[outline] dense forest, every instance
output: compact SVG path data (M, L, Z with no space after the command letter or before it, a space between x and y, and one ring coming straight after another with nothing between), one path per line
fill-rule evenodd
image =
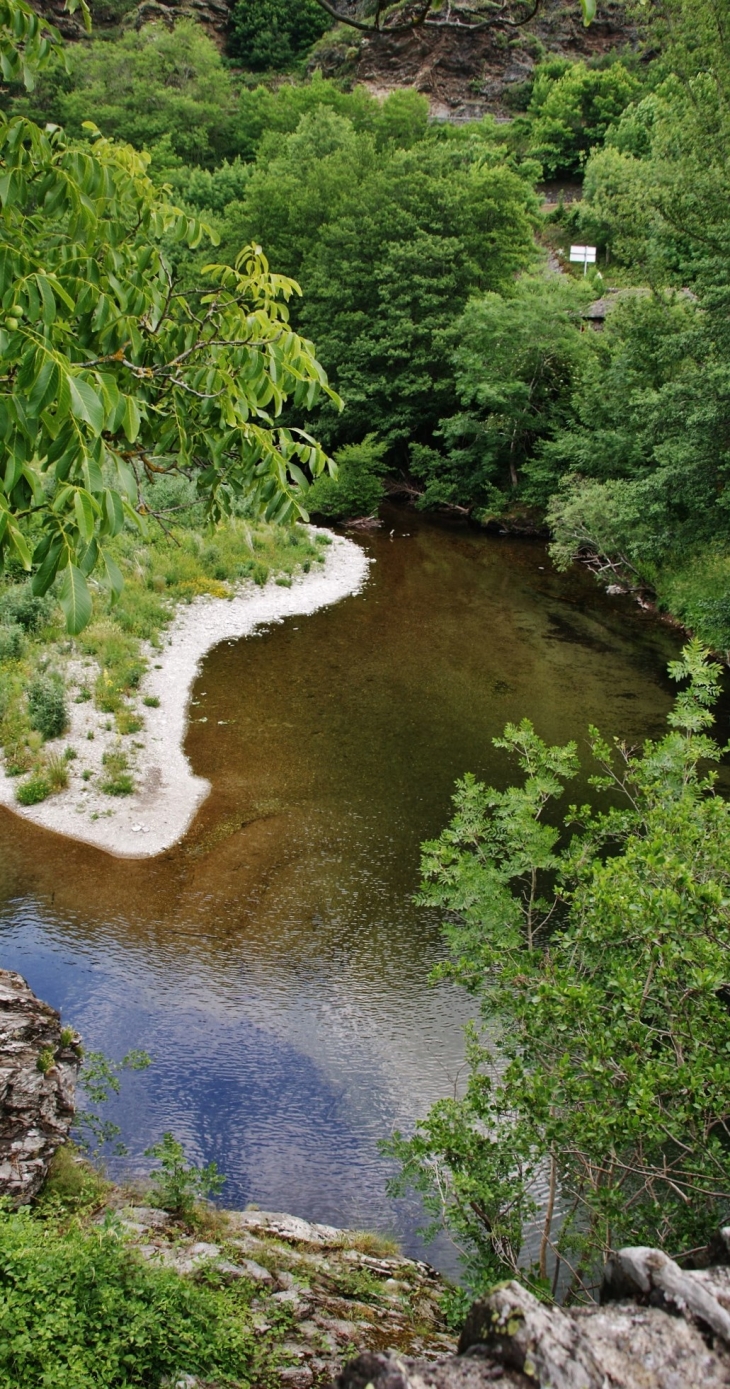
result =
M730 646L725 478L728 343L726 334L727 48L711 7L677 2L654 12L634 41L586 63L546 55L511 95L513 119L452 123L430 120L427 99L409 89L378 100L356 85L302 75L304 58L324 26L317 5L244 6L233 12L226 54L192 21L122 27L74 46L43 71L32 93L10 83L4 91L8 114L60 125L75 142L96 139L87 124L146 153L152 183L220 239L216 259L230 263L245 242L262 244L274 272L297 279L303 294L290 300L291 325L310 342L345 408L322 396L307 410L288 405L282 418L343 455L339 481L323 478L309 499L309 509L346 518L374 509L386 485L426 508L448 508L506 528L551 529L554 561L564 566L579 554L611 581L651 594L717 650ZM174 273L191 283L211 254L168 237ZM540 180L582 184L582 197L544 210ZM585 277L566 258L574 241L597 245L597 263ZM605 299L605 327L596 332L585 307Z

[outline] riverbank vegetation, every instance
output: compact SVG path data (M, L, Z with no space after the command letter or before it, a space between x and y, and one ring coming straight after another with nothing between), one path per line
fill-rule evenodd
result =
M494 743L513 755L525 781L500 792L468 776L456 786L454 818L438 839L423 846L422 902L444 913L448 960L437 972L467 988L479 1003L481 1025L468 1030L468 1076L461 1096L437 1102L409 1139L396 1134L386 1149L402 1163L397 1192L412 1184L422 1194L437 1226L448 1228L463 1250L470 1283L476 1290L518 1273L545 1295L584 1300L595 1296L608 1253L626 1245L660 1246L674 1257L707 1246L730 1212L727 1154L730 1082L726 1058L730 1044L726 959L730 940L730 804L717 793L713 770L723 750L710 736L721 671L694 642L669 671L681 685L665 736L638 752L589 730L596 792L611 792L607 809L570 806L560 829L550 811L580 767L575 743L548 748L525 719Z
M730 538L725 501L727 336L727 40L703 0L674 0L660 15L637 13L638 45L585 63L545 55L528 80L510 89L511 122L484 119L457 125L430 122L426 99L409 89L381 100L318 75L259 83L258 71L286 71L312 40L323 12L298 11L300 31L283 3L235 13L229 63L192 21L120 29L113 40L90 40L44 68L32 93L10 86L5 100L10 116L63 125L75 147L111 151L84 127L92 119L107 140L128 141L151 158L146 176L188 219L162 230L160 246L180 284L195 284L210 253L199 246L203 222L220 244L216 259L230 265L247 241L262 244L276 273L298 279L304 296L289 298L290 325L313 342L333 386L346 403L341 413L322 391L285 403L281 421L321 440L328 450L375 441L382 446L388 487L422 506L454 509L479 521L553 532L556 563L585 559L607 580L653 596L717 650L730 649ZM583 196L545 212L535 191L541 177L582 183ZM288 504L304 505L310 461L291 435ZM598 263L585 278L568 264L567 248L575 240L598 246ZM599 319L583 317L589 301L605 300ZM356 501L345 488L339 514L347 518ZM374 506L380 489L373 485L365 503ZM274 48L258 52L266 32Z
M143 535L126 530L109 542L109 554L124 582L119 596L92 580L95 608L93 620L75 639L68 636L63 613L52 592L37 598L17 567L0 593L0 738L7 774L18 778L16 797L24 805L38 803L68 785L76 752L61 741L69 725L69 702L91 701L116 729L119 744L109 752L97 779L99 789L112 796L130 794L135 787L129 764L133 738L143 730L145 711L137 687L178 606L201 596L231 597L243 581L264 585L270 577L288 585L293 575L320 565L326 546L313 540L307 527L257 523L234 517L211 532L205 529L204 508L185 479L159 481L147 490L148 505L164 509L164 520L148 519Z

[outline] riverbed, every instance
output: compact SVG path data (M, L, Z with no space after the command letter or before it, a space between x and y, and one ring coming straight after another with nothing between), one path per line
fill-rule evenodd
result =
M193 690L185 749L195 772L213 785L183 841L152 860L126 861L39 828L0 808L0 926L3 966L17 970L83 1034L87 1045L115 1057L140 1046L154 1057L150 1070L128 1076L108 1115L121 1125L129 1155L112 1163L114 1172L146 1170L143 1150L171 1128L197 1162L215 1160L227 1177L223 1203L286 1210L327 1223L393 1230L409 1253L423 1253L416 1202L390 1200L377 1141L398 1125L408 1130L432 1100L457 1085L469 1001L449 986L429 987L427 974L441 951L437 919L414 903L420 843L446 823L454 780L468 769L501 786L513 775L509 760L490 745L506 722L527 715L549 741L584 740L589 722L636 743L661 733L672 696L665 665L678 651L678 637L623 598L605 596L587 573L555 574L540 542L491 536L392 510L381 531L359 541L374 561L362 592L307 616L298 615L246 639L222 642L207 656ZM443 1242L429 1256L448 1269L454 1259ZM571 788L570 800L586 795L585 784Z

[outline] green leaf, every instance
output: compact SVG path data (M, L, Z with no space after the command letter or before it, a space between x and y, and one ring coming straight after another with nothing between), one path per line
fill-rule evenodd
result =
M68 381L71 400L71 408L73 415L89 424L96 435L100 434L104 425L104 409L102 400L87 381L80 377L69 376Z
M140 412L134 399L131 396L126 398L126 404L123 419L123 427L125 435L129 442L134 442L138 436L141 422Z
M69 563L64 571L59 597L60 603L65 615L67 630L70 635L78 635L89 622L92 612L92 599L84 576L79 568L73 563Z
M90 542L94 531L95 517L94 506L90 495L82 489L77 489L74 496L74 510L79 531L84 541Z
M595 17L597 8L597 0L581 0L581 7L583 15L583 21L585 26L589 26Z

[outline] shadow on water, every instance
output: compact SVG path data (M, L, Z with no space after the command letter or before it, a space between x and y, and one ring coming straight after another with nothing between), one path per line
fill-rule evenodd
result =
M634 742L660 733L672 697L665 667L680 643L624 600L606 598L587 575L556 576L540 543L492 538L392 511L382 531L363 542L375 561L363 593L308 617L293 618L250 639L220 645L208 656L193 693L186 747L195 771L211 779L213 790L183 842L151 862L121 860L37 829L1 810L2 964L19 970L82 1031L88 1045L116 1056L133 1045L147 1048L155 1059L150 1071L129 1077L113 1115L122 1124L132 1170L145 1170L144 1148L170 1127L198 1160L215 1159L228 1178L223 1201L287 1210L335 1223L395 1229L410 1252L422 1252L415 1204L389 1201L377 1141L396 1124L408 1128L434 1098L451 1090L458 1071L469 1002L449 987L429 988L426 977L440 950L437 920L413 904L420 841L445 824L454 780L467 769L504 786L512 768L490 742L508 720L527 715L551 742L583 735L589 722ZM435 1261L451 1265L449 1249L440 1247Z

